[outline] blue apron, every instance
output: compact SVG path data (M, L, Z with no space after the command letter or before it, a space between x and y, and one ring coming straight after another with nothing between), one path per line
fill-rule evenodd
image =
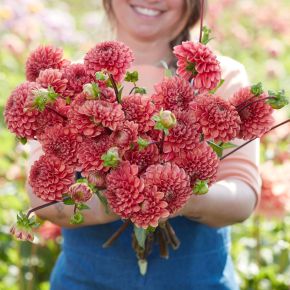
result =
M154 245L153 251L148 259L148 267L146 276L140 276L136 255L131 246L132 227L128 228L110 248L102 249L102 244L121 226L122 220L110 224L86 227L75 229L63 229L64 240L62 250L51 276L51 290L137 290L141 289L154 290L238 290L232 263L229 253L230 245L230 235L229 228L212 228L182 217L169 220L181 242L179 249L175 251L170 248L170 256L168 260L160 258L158 245Z

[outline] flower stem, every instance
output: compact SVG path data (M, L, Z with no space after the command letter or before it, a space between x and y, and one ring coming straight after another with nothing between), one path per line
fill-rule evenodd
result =
M53 201L48 203L47 203L33 208L28 211L26 215L27 218L29 218L31 214L32 213L36 211L50 206L60 202L61 201Z
M118 89L115 81L112 74L109 74L109 78L112 84L116 97L117 102L120 103L118 96Z
M227 154L221 157L220 160L222 160L239 150L251 142L258 138L259 137L255 137L236 148ZM277 128L289 122L290 122L290 119L288 119L283 122L276 125L271 128L266 132L262 135L264 135Z
M130 219L126 220L118 230L101 246L104 248L110 247L115 240L124 232L131 223Z
M165 137L165 133L163 130L162 134L162 138L160 142L160 144L159 151L161 155L163 153L163 149Z
M136 88L136 85L130 90L129 95L131 95Z
M201 44L202 40L202 34L203 28L204 12L204 0L199 0L201 1L201 5L200 18L200 28L199 41Z
M252 105L255 103L266 100L270 99L274 99L274 97L264 97L266 98L262 98L249 103L248 103L241 108L238 109L238 113L241 113L243 110Z

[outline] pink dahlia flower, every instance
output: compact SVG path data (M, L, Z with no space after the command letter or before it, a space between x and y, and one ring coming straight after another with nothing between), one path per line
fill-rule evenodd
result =
M120 82L133 61L133 54L130 48L121 42L115 41L107 41L98 44L93 48L85 55L84 62L86 69L88 73L94 76L96 72L103 71L113 75L114 79L118 82Z
M186 41L179 45L174 47L174 53L178 60L177 63L178 68L177 70L177 74L187 80L194 79L194 88L198 90L200 93L207 92L216 88L219 83L221 79L221 70L220 65L216 57L210 49L206 46L200 43L195 43L190 41Z
M196 104L196 111L195 109L196 118L201 127L203 133L206 140L210 140L212 139L216 141L228 142L236 137L239 131L241 121L238 113L235 107L229 102L225 100L218 96L204 95L197 99Z
M174 213L183 206L190 197L192 192L190 185L190 181L189 177L183 169L172 163L167 163L163 164L158 164L149 166L143 176L146 189L156 186L158 192L163 192L164 196L163 200L169 204L167 208L170 214Z
M176 76L177 77L168 78L164 79L161 83L158 83L155 87L156 94L155 92L152 96L152 99L158 109L162 108L166 110L170 110L174 112L177 110L181 110L186 111L190 102L194 100L195 97L193 89L187 81L183 79Z
M144 199L140 206L140 211L132 213L131 221L136 225L145 229L149 226L153 227L157 227L158 223L161 218L167 218L169 215L169 211L166 209L168 204L163 200L164 196L163 192L157 192L157 186L154 186L150 188L145 188L143 192Z
M77 203L84 203L90 200L93 195L93 191L92 190L87 184L83 183L76 183L72 185L71 185L67 192L68 196L72 199Z
M175 163L186 171L190 178L190 183L192 187L197 180L208 180L208 183L211 184L216 181L218 167L219 165L219 159L215 152L212 149L206 142L201 142L194 150L185 152L181 152L180 156L174 160Z
M46 241L50 240L54 241L61 236L61 227L52 223L48 221L45 221L37 230L37 232L41 238L42 240Z
M19 137L24 137L29 139L33 139L36 133L39 128L38 123L38 117L40 114L40 112L36 110L27 110L25 109L27 98L31 95L33 95L33 90L41 88L38 84L34 82L25 82L17 87L11 94L7 101L6 106L4 112L4 118L6 123L9 130L14 133Z
M126 219L131 217L133 213L134 213L140 210L140 203L144 201L144 196L142 192L144 188L144 184L142 179L138 177L138 165L132 165L127 161L125 161L116 169L110 172L107 176L107 190L105 191L105 195L112 210L122 218Z
M135 123L130 121L126 121L121 125L112 133L110 137L111 139L111 143L118 147L119 148L125 151L129 149L130 149L131 145L137 142L138 136L138 124Z
M28 81L35 81L39 75L41 70L44 70L50 68L56 69L60 69L69 63L68 62L68 61L63 59L63 53L62 49L53 47L51 46L40 46L31 53L28 58L26 62L26 77Z
M48 155L52 155L58 158L67 164L73 166L77 166L77 150L79 146L82 141L82 137L77 134L72 128L66 126L66 127L60 124L57 124L51 127L50 127L45 130L44 134L41 135L39 139L42 145L44 152Z
M82 115L86 116L90 118L91 122L97 126L101 126L106 127L114 131L120 126L125 119L124 113L120 104L110 103L105 101L93 100L88 100L79 108L78 112Z
M148 96L143 95L139 94L133 94L135 95L131 95L123 97L122 102L122 107L125 113L126 119L130 121L133 121L139 125L139 131L143 133L145 133L154 127L155 122L151 119L156 112L157 111L150 97Z
M63 197L63 194L67 193L69 187L73 184L74 178L74 172L73 167L69 166L59 159L53 156L49 155L42 155L39 160L35 161L31 168L29 178L29 182L35 195L45 201L61 201Z
M87 139L81 143L80 147L79 147L77 155L79 162L79 164L82 170L82 175L83 173L85 177L91 171L102 171L106 172L110 169L103 166L103 161L101 158L103 154L105 154L110 147L111 143L110 144L109 136L105 135L103 135L93 139Z
M52 87L56 93L62 95L66 89L67 85L67 81L63 76L62 72L57 69L53 69L49 68L51 69L46 69L41 71L39 74L38 79L37 77L36 82L40 84L42 88L45 88Z
M236 108L240 116L241 122L240 129L238 137L242 139L247 140L257 137L261 137L264 133L268 131L274 123L274 119L272 116L273 108L263 100L258 102L256 102L258 99L263 99L269 95L267 93L263 93L258 96L254 96L251 91L251 87L247 87L241 89L232 96L229 100ZM251 102L255 102L252 104L248 106Z
M93 80L92 76L88 75L86 71L85 66L84 64L70 64L63 69L63 74L64 78L68 81L66 90L65 95L72 97L82 92L83 90L83 85L87 83L91 83Z
M177 125L169 130L169 135L165 137L163 148L164 156L166 160L170 160L176 156L180 151L187 150L185 151L191 150L190 151L194 149L200 141L200 137L201 133L199 124L197 123L194 115L194 111L190 110L186 112L182 111L176 112Z
M151 144L144 149L140 149L138 145L135 145L133 149L126 152L124 156L126 160L127 160L132 164L137 164L139 168L139 172L141 172L145 170L148 166L154 164L158 162L160 157L158 148L156 144Z

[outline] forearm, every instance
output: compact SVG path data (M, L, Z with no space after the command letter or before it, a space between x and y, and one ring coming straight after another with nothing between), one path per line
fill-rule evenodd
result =
M189 218L214 227L220 227L229 225L243 221L249 217L253 211L256 203L256 195L253 189L243 181L233 179L229 180L219 181L211 187L208 193L202 196L197 196L193 195L184 208L178 213Z
M48 220L60 226L65 227L73 227L93 225L99 224L103 224L115 221L119 219L117 215L111 213L107 213L104 206L101 203L97 196L94 195L86 204L90 207L90 209L82 211L84 218L84 222L80 225L74 225L70 224L70 219L73 214L74 210L74 205L65 205L61 202L57 203L53 205L40 210L36 210L35 214L42 219ZM30 200L31 207L35 207L41 205L46 203L36 196L34 194L28 185L28 193Z

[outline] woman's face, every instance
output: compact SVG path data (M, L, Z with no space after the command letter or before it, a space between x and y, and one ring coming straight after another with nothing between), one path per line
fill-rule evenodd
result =
M185 0L112 0L112 5L113 13L117 23L117 31L130 34L130 35L139 39L152 41L160 38L173 39L183 28L185 21L183 18L185 4Z

